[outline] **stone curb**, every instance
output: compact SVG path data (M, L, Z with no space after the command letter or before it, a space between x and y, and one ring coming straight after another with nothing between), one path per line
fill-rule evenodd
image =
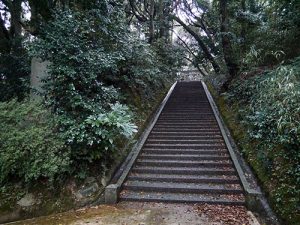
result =
M171 87L168 92L166 96L160 105L153 117L150 121L149 124L145 130L142 134L137 142L133 147L131 151L124 162L126 165L121 175L117 181L118 182L108 185L105 189L105 203L108 204L114 204L118 202L118 197L120 190L120 189L131 169L143 146L147 138L159 117L172 92L175 87L177 83L176 81Z
M255 189L251 189L249 184L245 177L244 173L231 144L229 140L228 136L231 136L225 130L224 125L225 127L223 120L222 122L221 116L215 103L205 83L202 80L202 84L206 93L207 97L212 108L219 127L220 129L226 145L230 154L230 156L232 160L237 171L239 177L241 181L243 187L247 195L253 195L258 196L263 194Z

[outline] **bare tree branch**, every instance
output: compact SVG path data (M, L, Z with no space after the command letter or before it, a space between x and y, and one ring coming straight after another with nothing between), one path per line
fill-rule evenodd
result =
M193 36L198 43L202 50L203 50L205 57L209 60L213 67L216 73L219 73L220 71L220 66L219 66L210 52L208 48L205 44L201 38L199 34L198 34L190 27L186 24L180 19L177 16L173 15L172 14L172 18L177 22L189 33Z
M135 3L135 0L129 0L130 5L132 9L132 11L136 18L141 22L145 22L149 19L144 15L142 14L138 8Z

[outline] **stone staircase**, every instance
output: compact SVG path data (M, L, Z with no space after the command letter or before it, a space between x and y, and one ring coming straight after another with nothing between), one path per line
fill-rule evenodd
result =
M122 186L122 190L120 194L120 201L127 201L168 202L175 203L203 203L237 205L241 205L245 204L244 191L225 144L213 112L201 82L179 82L175 87L146 141L125 182Z

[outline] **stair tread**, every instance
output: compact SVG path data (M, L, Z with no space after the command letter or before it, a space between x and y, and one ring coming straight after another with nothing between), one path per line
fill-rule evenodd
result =
M209 149L179 149L181 148L174 149L166 148L162 149L156 148L145 148L147 147L143 148L143 153L147 154L151 153L162 154L170 153L168 154L198 154L213 154L218 155L223 154L227 154L229 153L225 150L227 149L213 149L215 150Z
M158 174L137 173L130 173L127 179L129 180L150 181L157 181L172 182L193 183L221 183L225 184L226 183L235 184L239 184L239 180L237 176L228 175L230 176L213 175L207 176L209 175L188 175Z
M195 160L184 160L179 158L177 159L172 159L168 160L162 159L138 159L137 163L138 162L159 162L164 163L164 162L168 163L172 162L173 163L192 163L190 164L199 163L229 163L230 165L231 161L227 159L223 160Z
M197 130L202 131L220 131L219 128L216 127L216 128L199 127L184 128L180 127L181 128L177 127L169 127L171 126L162 127L154 126L153 130L176 130L189 131L193 131Z
M184 139L192 140L196 140L213 141L223 141L220 136L215 136L215 137L207 135L206 136L202 135L203 136L197 135L192 136L174 135L162 135L164 136L158 135L152 135L154 134L150 135L149 136L147 140L166 140L170 141L177 140L186 140Z
M210 174L217 175L236 175L236 171L228 169L226 170L222 168L213 168L209 167L205 168L195 168L187 167L189 168L179 167L157 167L151 166L153 167L147 166L135 166L132 170L133 173L144 173L163 174L177 174L196 175L212 175Z
M139 159L138 161L137 159L136 165L143 166L141 165L147 166L151 166L164 167L168 166L185 167L196 167L200 166L207 167L228 167L232 166L232 165L231 161L227 160L222 160L224 161L218 160L199 160L195 161L187 160L171 160L143 159Z
M184 142L182 141L189 142L213 142L215 143L218 142L216 143L223 142L221 143L225 142L221 139L212 140L208 139L204 140L194 139L195 140L191 139L177 140L160 139L158 139L148 138L147 141L150 142L160 142L158 141L165 142L172 141L173 143Z
M184 203L205 203L214 204L243 205L245 204L245 200L243 196L241 195L232 195L234 196L226 195L197 194L175 193L171 193L149 192L141 192L129 191L125 190L127 191L122 191L120 194L120 200L133 201L138 201L161 202Z
M227 176L223 175L183 175L165 174L156 174L138 173L130 173L129 176L140 177L153 177L170 178L185 178L202 179L238 179L238 177L234 175Z
M137 187L144 188L148 187L153 188L172 189L176 190L183 189L183 191L200 190L205 190L226 191L231 190L235 191L239 191L242 194L243 190L239 184L221 184L209 183L205 184L193 183L187 183L169 182L165 182L145 181L128 181L123 184L124 188Z
M212 135L216 134L217 135L221 135L221 133L219 132L214 132L210 131L205 132L189 131L156 131L152 130L151 134L171 134L175 135L173 134L180 135Z
M192 161L195 160L226 160L230 159L229 155L220 156L205 154L175 154L177 155L171 154L147 154L143 152L140 156L143 159L162 159L167 160L180 159L180 160L184 159L188 159Z
M159 122L154 126L197 126L195 127L202 126L207 126L218 127L218 124L210 122L206 123L200 122L196 123L180 122L182 123L176 122L178 123L173 122L175 123L165 122Z
M205 146L203 147L208 146L221 146L225 145L221 143L211 144L182 144L178 143L170 144L152 144L152 143L150 144L146 143L145 146Z

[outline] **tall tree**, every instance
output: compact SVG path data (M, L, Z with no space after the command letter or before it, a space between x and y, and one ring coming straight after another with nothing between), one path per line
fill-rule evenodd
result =
M210 62L215 72L218 73L220 72L220 67L216 61L214 57L211 53L209 49L202 39L200 35L201 34L199 34L192 29L194 28L192 28L186 24L178 17L174 15L173 14L173 19L177 22L189 33L193 36L198 43L203 52L206 57Z
M10 52L12 47L12 44L17 44L19 48L20 47L20 43L19 38L20 40L22 30L21 23L22 8L21 3L22 5L22 0L16 0L12 1L8 0L2 0L0 2L2 6L1 10L3 15L0 15L0 44L1 46L0 51Z
M236 60L235 53L233 49L230 36L229 25L228 1L229 0L219 0L220 23L220 27L222 46L223 50L224 60L226 64L228 69L229 77L227 81L224 86L225 90L231 81L237 75L239 70L239 66Z
M21 22L23 11L22 4L23 0L2 0L0 3L0 101L10 100L8 99L15 98L22 99L28 91L29 71L29 64L27 52L24 48L22 43L23 39L22 28Z
M157 38L162 38L166 41L170 41L169 37L170 29L171 25L170 24L169 16L175 3L170 0L147 0L143 1L135 0L129 0L129 7L126 7L128 16L131 22L133 17L135 18L137 23L145 27L147 35L148 41L149 43L153 43Z

